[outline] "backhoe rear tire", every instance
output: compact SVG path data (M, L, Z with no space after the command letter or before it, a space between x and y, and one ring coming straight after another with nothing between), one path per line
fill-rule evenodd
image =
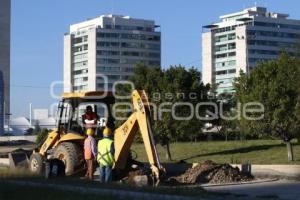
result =
M54 157L59 159L63 161L65 165L65 174L67 175L71 175L75 174L78 170L83 164L83 153L78 144L73 143L69 142L64 142L60 144L59 144L55 150L54 153Z
M31 172L41 175L43 171L43 157L38 153L33 153L30 158L29 164L29 168Z

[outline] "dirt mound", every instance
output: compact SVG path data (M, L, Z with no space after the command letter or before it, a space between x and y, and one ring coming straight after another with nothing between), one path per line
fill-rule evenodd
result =
M228 164L218 164L211 161L204 161L206 162L199 163L194 167L189 169L183 174L179 176L175 177L171 177L168 181L169 183L186 184L209 183L216 184L225 183L238 182L249 181L253 179L254 178L250 175L241 173L239 169L238 168L234 168Z
M135 183L134 177L135 178L137 176L144 176L144 175L148 176L150 174L148 173L144 170L140 169L136 169L138 170L131 171L128 173L127 182L130 183Z

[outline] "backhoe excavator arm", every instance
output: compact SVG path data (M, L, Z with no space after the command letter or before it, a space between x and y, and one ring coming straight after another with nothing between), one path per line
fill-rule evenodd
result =
M130 152L130 148L133 142L135 136L139 130L140 130L146 151L149 162L150 163L152 172L155 176L155 178L159 181L161 173L165 171L160 162L155 143L153 136L152 129L150 123L150 108L148 99L145 92L143 90L139 91L135 90L132 93L133 112L130 116L120 127L115 130L114 138L115 146L115 168L120 169L124 169Z

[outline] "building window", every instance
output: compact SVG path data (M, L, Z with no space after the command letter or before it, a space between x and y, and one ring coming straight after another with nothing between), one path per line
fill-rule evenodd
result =
M121 36L117 33L97 33L97 37L104 38L118 38Z
M227 74L227 71L226 70L222 70L220 71L216 71L215 75L216 74L217 75L223 75Z
M234 33L230 34L228 34L228 40L232 40L236 39L236 34Z
M147 53L142 53L142 57L143 56L151 58L160 58L160 53L156 53L151 52Z
M300 35L296 33L279 32L265 31L260 31L248 30L247 33L250 36L254 37L258 36L271 37L288 38L297 39L300 37Z
M82 37L77 37L79 38L74 38L73 42L74 40L74 44L82 43L83 39Z
M289 29L300 30L300 25L284 24L275 23L271 23L261 22L255 21L254 24L256 26L272 27L277 28L284 28Z
M81 77L79 78L75 78L73 79L74 83L74 84L78 85L82 85L84 81L85 82L88 81L88 77Z
M215 47L215 51L217 52L222 51L226 51L227 49L227 45L219 45Z
M102 47L119 47L119 43L117 42L97 42L97 46Z
M236 64L236 60L232 60L228 61L222 62L217 62L215 63L215 67L218 68L230 66L235 66Z
M221 54L219 54L215 55L215 58L223 58L227 57L227 54L225 53Z
M108 55L112 56L116 56L120 54L120 52L119 51L115 51L101 50L97 50L97 55L101 55L108 56Z
M88 54L86 53L82 54L76 55L74 57L74 61L84 59L88 57Z
M79 86L74 86L73 89L74 92L86 90L88 89L88 85L81 85Z
M121 71L126 72L133 72L134 70L134 68L132 67L123 67L122 66Z
M104 89L106 85L107 87L108 88L112 88L113 84L111 83L98 83L97 86L98 89Z
M77 75L86 74L88 73L88 69L82 69L84 70L79 70L73 71L73 75Z
M217 75L223 75L236 73L236 69L231 69L227 70L223 70L217 71L214 73Z
M219 68L220 67L224 67L225 66L225 62L217 62L219 63L215 63L215 67Z
M160 65L160 61L148 61L148 64L152 66L159 66Z
M88 40L88 36L87 35L85 36L73 38L73 44L78 44L84 42L86 42Z
M229 54L228 52L228 57L236 56L236 52L230 52Z
M107 78L110 80L120 80L120 75L107 75Z
M272 41L262 40L249 40L247 41L248 45L252 45L265 46L272 46L282 48L295 48L295 43L287 42Z
M120 59L112 59L108 58L110 59L104 58L99 58L98 60L97 58L97 63L102 64L119 64L120 63Z
M229 71L228 69L228 74L236 73L236 69L230 69Z
M87 61L82 61L84 62L78 62L74 63L73 67L75 68L73 69L77 69L82 67L86 67L87 65Z
M141 48L142 46L142 44L141 43L129 42L131 43L127 42L123 42L122 44L121 42L121 47L128 48Z
M230 60L232 61L228 61L228 66L232 66L236 65L236 60Z
M121 76L121 79L124 80L128 80L132 77L131 76L125 75L126 76Z
M123 53L122 51L122 56L136 56L136 57L140 56L140 53L139 52L129 51L124 51Z
M236 49L236 43L229 43L228 45L228 49L231 50L232 49Z
M107 72L119 72L120 71L120 67L115 67L101 66L97 66L96 71L98 72L96 73Z
M130 42L122 42L121 45L121 47L126 48L141 48L145 49L160 50L160 44L152 44L148 43L144 44L146 43Z

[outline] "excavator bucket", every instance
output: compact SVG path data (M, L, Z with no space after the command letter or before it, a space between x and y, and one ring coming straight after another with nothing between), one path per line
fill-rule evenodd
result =
M9 162L9 167L12 168L20 168L18 167L24 168L28 168L29 159L32 152L33 151L30 151L22 149L16 149L8 154Z

